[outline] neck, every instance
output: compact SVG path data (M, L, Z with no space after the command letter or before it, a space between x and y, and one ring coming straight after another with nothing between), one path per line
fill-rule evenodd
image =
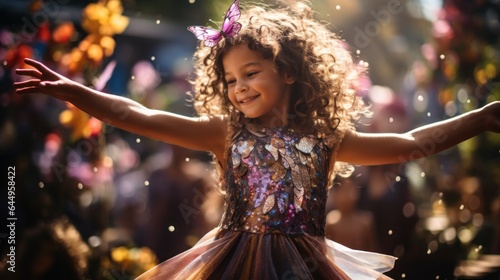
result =
M290 118L287 111L287 108L276 108L268 115L264 116L254 119L254 121L257 125L265 127L267 127L288 126L290 123Z
M291 114L289 114L290 102L290 94L285 94L285 101L282 106L275 107L267 114L257 118L253 120L257 125L265 127L289 126L293 124L293 119L298 116Z

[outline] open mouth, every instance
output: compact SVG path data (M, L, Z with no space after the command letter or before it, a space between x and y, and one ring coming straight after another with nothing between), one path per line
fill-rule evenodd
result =
M245 99L239 101L240 104L245 104L252 101L256 99L259 95L257 95L255 96L249 97Z

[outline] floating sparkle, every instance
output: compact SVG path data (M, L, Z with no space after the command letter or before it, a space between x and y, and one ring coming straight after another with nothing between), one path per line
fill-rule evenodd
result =
M436 251L438 248L438 242L434 240L432 241L430 241L428 245L428 252L431 252L427 254L429 254Z
M102 243L100 238L97 236L93 235L88 238L88 242L91 247L95 248L99 247Z

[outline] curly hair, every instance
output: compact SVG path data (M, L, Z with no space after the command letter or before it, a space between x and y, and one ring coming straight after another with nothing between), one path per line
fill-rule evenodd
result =
M275 8L256 6L242 11L239 21L242 25L240 32L230 39L222 40L213 48L205 47L201 42L194 55L195 65L195 77L191 80L194 91L194 106L199 115L212 114L229 115L232 126L237 127L242 119L242 113L237 111L231 103L227 94L228 88L225 80L222 59L225 53L233 46L246 43L250 49L259 52L263 58L272 60L281 74L286 73L295 78L292 94L289 115L297 126L310 128L321 135L333 134L337 128L342 130L353 129L354 121L366 113L367 109L361 99L356 96L357 81L364 70L360 65L355 64L343 41L324 24L314 19L310 3L298 1L295 5Z

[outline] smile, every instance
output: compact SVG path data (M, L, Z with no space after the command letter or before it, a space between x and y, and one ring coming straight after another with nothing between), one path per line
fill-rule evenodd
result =
M250 97L249 97L245 99L239 101L240 104L245 104L254 100L258 97L260 96L258 95Z

